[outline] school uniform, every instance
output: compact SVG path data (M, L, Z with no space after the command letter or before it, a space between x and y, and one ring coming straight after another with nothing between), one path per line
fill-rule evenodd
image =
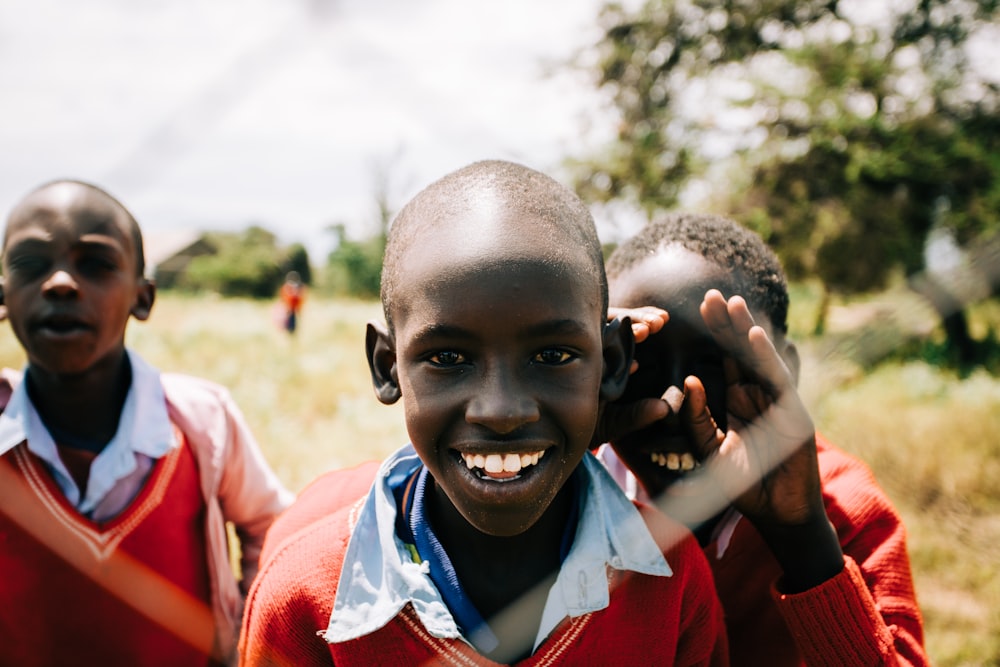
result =
M0 375L0 568L6 573L0 579L0 665L85 664L188 665L232 662L244 598L257 569L257 560L267 527L293 499L268 467L240 413L225 388L194 377L160 373L129 350L132 379L114 438L95 456L88 458L89 474L82 490L71 468L79 463L72 451L46 430L17 371L5 369ZM230 560L226 522L232 522L241 541L242 581L236 580Z
M817 453L826 512L836 531L845 556L843 572L810 590L790 595L780 592L781 568L753 524L731 507L720 520L704 548L725 610L731 660L733 665L814 666L926 665L929 661L923 646L922 620L913 585L902 520L866 464L817 435ZM598 455L629 495L647 497L610 446L603 446Z
M428 474L410 445L386 460L377 470L370 490L352 503L346 503L340 490L357 483L353 476L373 474L372 466L330 473L311 485L306 505L295 504L274 526L284 537L268 545L269 554L249 595L240 645L241 665L279 664L394 665L435 664L492 665L482 652L496 645L490 628L470 605L420 506ZM574 475L577 505L560 570L548 594L531 653L517 665L592 664L725 664L726 650L721 613L703 555L689 533L650 508L637 509L589 453ZM326 488L330 501L325 507L318 494ZM284 531L285 521L294 521L295 531Z

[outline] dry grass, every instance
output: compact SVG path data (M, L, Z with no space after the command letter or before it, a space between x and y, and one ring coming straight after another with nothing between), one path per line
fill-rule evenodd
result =
M908 528L916 584L925 619L927 645L935 665L1000 665L1000 381L982 372L963 379L918 362L887 364L863 371L837 358L810 356L807 344L802 388L821 430L834 442L867 460L903 515ZM290 488L298 490L323 471L387 455L407 440L400 406L384 407L375 399L364 356L365 321L382 317L378 304L316 298L307 301L298 338L291 340L273 323L270 303L194 298L163 294L150 321L130 327L129 343L158 367L207 377L230 387L273 467ZM24 358L9 330L0 339L0 365L20 367ZM798 293L793 296L793 333L811 325L811 314Z
M364 354L365 323L382 317L378 303L318 299L307 301L297 337L291 340L274 322L270 303L245 300L184 297L166 293L159 296L150 321L130 324L127 342L158 368L205 377L229 387L274 469L290 488L298 490L323 471L383 457L406 442L401 406L384 406L375 399ZM0 341L0 365L21 367L24 357L8 327Z

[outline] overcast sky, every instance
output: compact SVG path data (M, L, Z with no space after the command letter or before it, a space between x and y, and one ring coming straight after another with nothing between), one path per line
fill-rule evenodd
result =
M27 189L60 176L94 181L121 198L148 230L182 227L241 229L252 222L266 225L287 241L308 242L315 262L322 262L331 236L321 230L332 222L347 222L355 231L372 218L376 165L389 165L390 195L399 205L431 180L474 160L491 157L510 158L553 173L563 156L603 140L613 132L613 121L585 74L560 66L575 50L596 40L599 0L507 0L495 4L463 0L67 0L0 0L0 207L4 216Z

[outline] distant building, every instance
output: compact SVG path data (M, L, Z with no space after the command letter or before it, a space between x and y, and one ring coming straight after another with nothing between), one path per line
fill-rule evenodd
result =
M146 261L146 274L154 278L159 288L170 288L176 286L192 260L197 257L216 254L217 247L210 241L207 233L194 229L181 230L151 231L144 232L144 249Z

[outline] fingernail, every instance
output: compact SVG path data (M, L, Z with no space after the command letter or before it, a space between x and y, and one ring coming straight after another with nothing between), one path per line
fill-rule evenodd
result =
M666 391L663 395L662 398L668 405L673 413L679 413L684 399L684 394L680 389L672 385Z

